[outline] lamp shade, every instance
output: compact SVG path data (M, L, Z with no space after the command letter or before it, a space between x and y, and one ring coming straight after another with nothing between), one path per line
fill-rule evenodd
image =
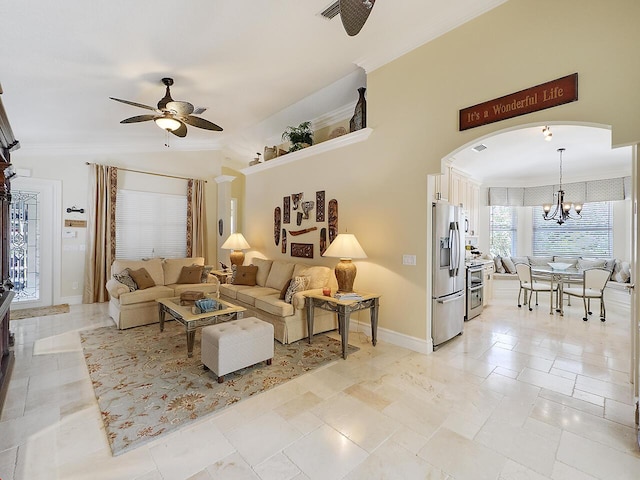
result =
M221 248L224 249L239 250L246 249L250 248L250 246L244 237L241 233L232 233L222 245Z
M327 257L344 258L368 258L358 241L354 235L345 233L346 234L339 234L329 246L324 253L323 256Z

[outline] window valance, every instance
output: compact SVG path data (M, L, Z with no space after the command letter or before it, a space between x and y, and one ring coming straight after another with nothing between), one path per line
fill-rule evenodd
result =
M583 203L622 200L629 198L631 193L631 176L618 178L563 184L566 200L575 203ZM536 206L551 202L555 193L559 190L559 184L552 185L529 187L489 187L488 192L488 206Z

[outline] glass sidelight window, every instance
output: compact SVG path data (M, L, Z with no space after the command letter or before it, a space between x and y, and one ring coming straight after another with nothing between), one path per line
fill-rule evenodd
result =
M14 302L40 300L40 273L39 269L40 261L39 243L40 229L39 192L19 191L13 190L10 207L10 240L9 273L15 292Z

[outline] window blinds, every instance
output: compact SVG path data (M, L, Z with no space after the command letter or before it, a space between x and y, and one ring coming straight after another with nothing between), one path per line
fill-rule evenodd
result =
M618 178L563 184L566 200L575 203L586 203L608 201L623 200L629 198L630 186L630 176ZM489 206L535 206L547 203L555 203L553 195L558 191L559 185L553 185L530 187L489 187Z
M139 259L153 257L177 258L186 256L186 224L187 200L186 196L126 190L119 190L117 194L116 211L116 259Z
M611 202L593 202L586 205L582 212L582 218L576 220L568 219L561 227L553 220L543 220L543 210L541 206L533 207L533 243L532 248L534 256L542 256L553 255L567 257L573 257L584 256L586 251L590 257L613 257L612 249L613 241L613 210Z

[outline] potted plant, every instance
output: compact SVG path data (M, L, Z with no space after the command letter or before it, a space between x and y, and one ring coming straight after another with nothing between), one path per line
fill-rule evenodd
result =
M287 127L282 135L282 139L291 142L291 147L288 152L293 152L312 145L313 143L313 131L311 128L311 121L301 123L298 127Z

